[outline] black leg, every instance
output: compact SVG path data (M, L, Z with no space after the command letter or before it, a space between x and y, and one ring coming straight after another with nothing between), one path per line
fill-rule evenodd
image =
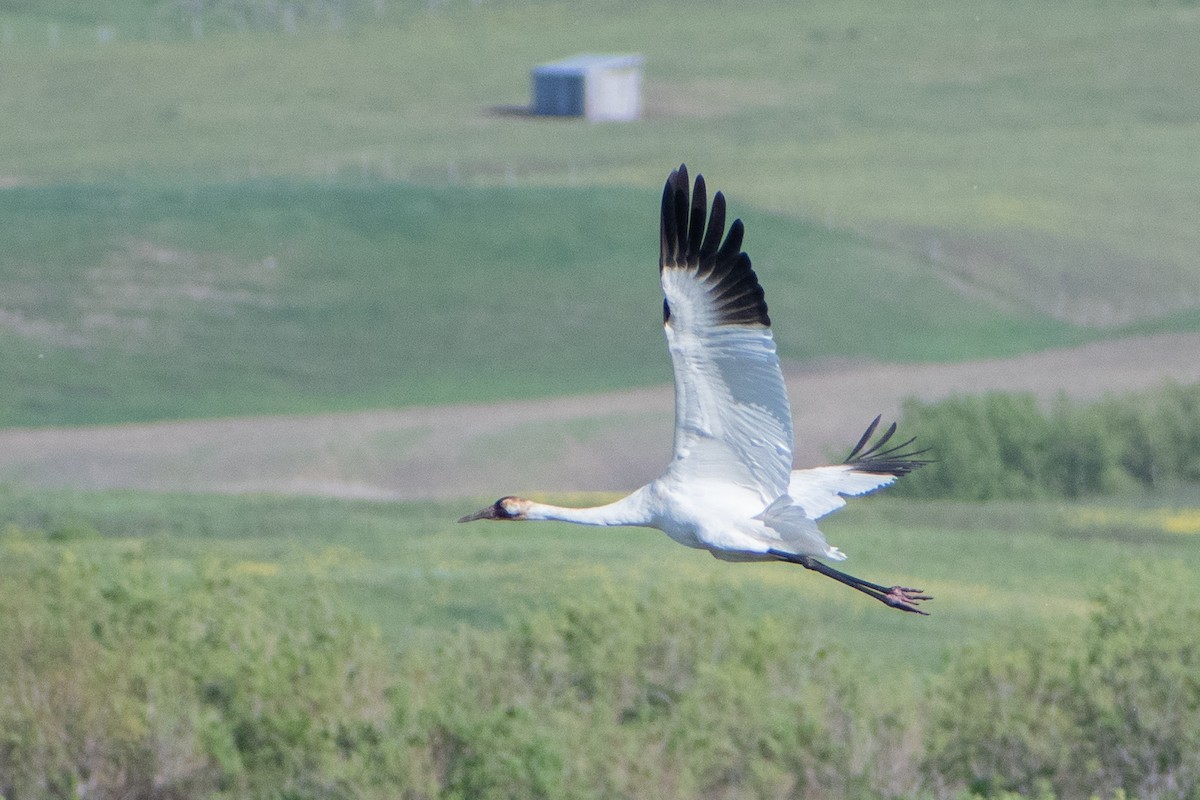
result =
M893 608L923 615L929 615L916 606L922 601L933 599L932 596L923 594L922 590L898 586L887 587L858 578L837 570L811 557L792 554L772 549L767 553L777 559L802 566L838 581L867 595Z

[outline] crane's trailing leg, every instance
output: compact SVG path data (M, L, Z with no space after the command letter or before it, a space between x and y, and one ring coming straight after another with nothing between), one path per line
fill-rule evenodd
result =
M837 570L811 557L792 554L772 549L767 553L779 560L799 565L822 574L859 591L893 608L923 615L929 614L916 606L922 601L933 599L932 596L923 594L922 590L899 586L887 587L858 578Z

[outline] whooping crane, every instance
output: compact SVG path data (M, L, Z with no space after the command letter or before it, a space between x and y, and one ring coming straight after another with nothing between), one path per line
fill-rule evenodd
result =
M705 550L726 561L785 561L826 575L898 610L924 614L917 604L932 598L918 589L879 585L838 571L817 559L844 560L846 555L828 544L815 521L844 506L846 497L872 493L926 463L911 447L913 439L888 447L897 427L893 424L871 444L880 418L875 418L842 464L792 471L793 434L791 413L762 289L747 254L741 251L744 228L740 219L734 221L724 239L725 199L716 192L708 215L704 177L697 175L690 203L688 172L683 164L667 180L661 200L660 265L665 333L673 365L675 392L675 428L672 460L662 475L619 501L592 508L564 508L509 495L460 520L554 520L595 526L641 526L657 528L682 545Z

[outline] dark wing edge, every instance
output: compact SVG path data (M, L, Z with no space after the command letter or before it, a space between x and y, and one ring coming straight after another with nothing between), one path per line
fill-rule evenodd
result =
M771 327L764 295L747 253L740 251L745 228L740 219L734 221L722 243L725 224L725 199L721 191L714 194L710 216L708 212L706 188L703 176L698 174L689 201L689 179L686 165L681 164L667 179L663 192L660 233L660 274L666 270L691 271L704 286L716 312L718 325L757 325ZM671 313L668 302L664 299L664 324L670 321Z
M881 421L881 414L873 420L849 454L842 463L859 472L900 477L906 475L927 464L932 463L933 459L922 459L916 457L929 452L929 448L909 450L915 441L915 437L887 448L898 427L894 421L881 436L868 446L870 441Z

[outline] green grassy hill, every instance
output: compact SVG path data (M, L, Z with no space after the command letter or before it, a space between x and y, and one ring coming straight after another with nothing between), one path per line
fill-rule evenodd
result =
M0 191L0 267L4 288L0 349L9 377L0 416L8 424L76 423L481 400L592 390L670 380L656 297L657 196L649 191L620 189L428 188L389 184L345 187L307 183L260 182L185 188L78 185ZM1004 353L1076 340L1084 334L1033 312L1007 312L955 293L919 260L860 237L741 207L749 226L748 246L763 277L784 357L852 356L936 360Z
M0 424L74 423L484 399L580 391L666 380L654 284L656 194L667 171L684 159L723 190L749 226L748 248L763 276L784 357L847 356L935 360L1007 353L1126 332L1200 327L1200 230L1194 219L1200 128L1194 44L1200 13L1191 5L1002 2L869 4L756 2L732 7L653 3L484 2L215 3L206 5L197 30L181 2L90 3L9 3L0 13L0 116L0 352L9 379ZM646 118L630 126L535 119L502 110L527 103L529 66L580 51L638 51L646 56Z
M206 36L194 40L182 3L90 4L61 2L12 4L0 17L8 32L0 56L7 79L0 93L0 185L126 182L191 185L269 177L326 181L395 180L437 185L548 187L573 184L657 188L668 168L686 159L745 204L897 246L967 292L1004 308L1032 309L1072 324L1106 328L1172 316L1193 326L1200 301L1199 236L1193 213L1200 144L1199 62L1191 57L1200 15L1190 4L1098 4L1077 0L1048 6L1032 2L858 4L758 2L733 7L651 3L344 3L340 22L319 11L331 4L216 3L206 14ZM634 125L602 125L529 119L495 111L527 102L529 66L580 51L635 51L646 55L646 119ZM293 35L278 15L284 4L298 9ZM104 25L116 32L102 44L95 33Z

